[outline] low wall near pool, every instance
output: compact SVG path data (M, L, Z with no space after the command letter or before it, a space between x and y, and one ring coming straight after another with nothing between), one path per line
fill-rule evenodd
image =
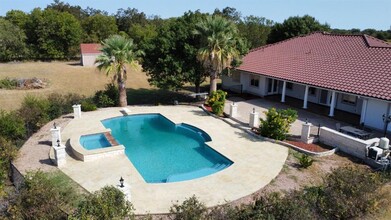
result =
M70 138L70 146L74 155L79 159L85 162L90 161L97 160L95 159L105 158L121 154L125 154L125 148L123 145L119 145L108 147L91 150L86 150L80 143L80 139L81 135L75 135Z
M368 140L364 140L360 139L350 136L329 128L325 127L320 128L319 140L320 142L333 147L337 148L343 152L361 159L366 159L366 151L369 146L377 146L380 140L379 138L373 138Z

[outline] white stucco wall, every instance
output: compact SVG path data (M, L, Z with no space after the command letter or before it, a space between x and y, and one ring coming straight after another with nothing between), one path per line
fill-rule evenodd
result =
M384 123L382 117L382 115L386 113L387 111L387 102L379 101L381 100L368 99L368 101L365 118L364 122L365 126L371 127L376 129L383 130L384 128ZM391 131L391 125L390 124L387 131ZM391 114L391 111L388 113Z
M265 82L265 77L261 76L256 76L259 77L259 85L258 87L252 86L250 84L250 78L251 74L245 73L242 72L240 80L242 85L243 85L243 91L252 94L257 95L262 97L265 96L265 89L266 91Z
M96 58L101 54L82 54L81 58L81 62L82 66L95 66L95 63L94 65Z

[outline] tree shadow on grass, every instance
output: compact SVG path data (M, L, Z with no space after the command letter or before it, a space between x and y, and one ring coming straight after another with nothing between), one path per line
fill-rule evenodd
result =
M129 88L127 91L127 97L128 105L173 105L175 100L181 103L188 104L192 104L196 103L196 99L184 93L165 90L157 89L146 89L142 88L138 89L133 89Z

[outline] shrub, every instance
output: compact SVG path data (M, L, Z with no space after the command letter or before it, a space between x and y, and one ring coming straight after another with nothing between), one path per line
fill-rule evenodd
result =
M324 214L326 218L337 219L347 219L360 217L366 214L376 212L379 208L379 204L381 200L382 196L379 190L382 185L382 179L380 175L369 170L369 169L350 167L341 167L336 169L324 179L324 184L321 189L318 201L320 212Z
M119 93L118 88L113 84L111 83L106 85L105 90L101 90L96 92L93 99L95 104L99 107L111 107L118 106L119 98Z
M207 104L212 107L212 112L217 115L221 116L223 114L226 97L227 93L222 90L219 90L212 92L207 101Z
M75 202L79 201L79 197L70 183L69 179L63 174L59 172L53 173L45 173L41 171L28 173L25 177L25 181L16 200L9 210L9 215L14 219L66 219L67 215L65 211L69 211L73 209Z
M309 155L305 154L298 154L294 156L298 159L300 166L300 167L304 168L308 168L309 167L313 164L314 160Z
M93 111L97 110L97 106L95 105L91 99L86 99L82 101L81 104L81 110L85 112L89 111Z
M15 89L17 86L17 80L15 79L11 79L7 77L8 78L1 79L0 82L0 89Z
M80 219L116 219L133 218L133 207L131 203L126 200L125 196L122 191L112 186L107 186L94 193L89 195L86 199L79 203L77 210L74 215L75 218Z
M83 99L83 97L77 94L74 94L70 93L66 95L62 95L57 93L52 93L47 98L49 103L48 114L50 119L52 120L59 117L64 114L67 114L73 112L73 110L72 106L75 104L80 103Z
M271 138L278 140L285 140L290 128L291 124L296 120L298 116L296 111L292 109L288 109L284 110L281 109L277 110L274 108L272 108L267 111L263 112L266 114L266 120L265 120L261 118L260 121L261 121L259 129L262 136L268 137Z
M21 108L19 109L19 113L20 117L24 120L28 133L30 134L36 131L50 120L50 116L48 115L50 104L48 100L46 99L36 97L29 95L27 95L23 100Z
M0 197L2 196L3 192L3 188L5 180L7 180L8 175L10 166L9 165L9 164L12 160L16 158L18 152L16 146L10 141L9 141L3 137L0 136Z
M17 112L7 112L0 110L0 136L2 136L8 138L9 140L16 141L23 139L26 135L26 131L25 127L24 122L16 113Z
M170 212L175 220L194 220L203 219L206 211L207 210L205 205L199 201L195 195L193 195L193 196L187 199L181 204L175 204L170 208Z

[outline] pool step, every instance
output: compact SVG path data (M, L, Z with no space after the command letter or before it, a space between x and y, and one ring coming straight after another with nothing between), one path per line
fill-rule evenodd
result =
M118 143L111 134L110 132L104 132L104 135L111 145L111 146L115 146L119 145Z

